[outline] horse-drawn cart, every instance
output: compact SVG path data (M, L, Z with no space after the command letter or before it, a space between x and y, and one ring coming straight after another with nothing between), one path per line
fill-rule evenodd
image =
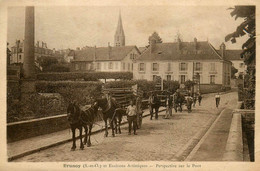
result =
M127 106L131 105L130 104L130 100L134 100L137 108L137 124L138 128L141 128L142 123L143 105L142 101L143 93L142 91L137 89L136 86L132 86L134 87L120 88L111 88L103 89L103 93L105 94L109 93L115 100L119 105L119 108L126 110Z

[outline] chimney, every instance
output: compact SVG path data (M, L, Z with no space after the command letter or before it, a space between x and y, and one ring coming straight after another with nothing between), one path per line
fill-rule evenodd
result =
M95 63L96 59L96 44L94 47L94 53L93 60Z
M112 49L110 45L110 42L108 42L108 59L110 59L111 55L111 49Z
M197 50L197 46L198 46L197 42L197 38L195 36L194 41L194 46L195 50Z
M223 59L224 57L225 59L226 47L224 43L223 42L220 46L220 53Z
M151 38L149 42L150 46L150 53L153 53L154 50L156 45L156 40L153 38Z
M44 48L44 42L42 42L42 48Z
M178 50L181 50L181 39L179 38L177 38L177 46Z

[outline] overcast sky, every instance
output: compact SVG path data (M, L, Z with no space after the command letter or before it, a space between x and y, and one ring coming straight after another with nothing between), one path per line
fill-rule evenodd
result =
M118 20L119 10L121 9L122 22L126 38L126 45L146 46L148 43L148 37L156 30L164 42L173 42L178 31L181 34L183 41L193 41L195 36L200 42L208 40L217 50L227 34L232 33L243 20L241 19L236 20L230 16L231 10L227 10L228 6L198 6L131 6L113 7L109 6L105 7L95 6L96 7L85 6L81 7L73 6L57 6L49 7L45 7L35 7L35 40L47 42L48 48L54 48L59 49L70 48L75 49L76 47L91 46L95 46L99 47L108 45L108 41L112 46L114 43L114 36ZM14 45L16 39L24 39L24 25L25 7L8 7L8 34L7 39L11 46ZM227 48L232 49L240 49L246 37L238 38L236 44L226 43Z

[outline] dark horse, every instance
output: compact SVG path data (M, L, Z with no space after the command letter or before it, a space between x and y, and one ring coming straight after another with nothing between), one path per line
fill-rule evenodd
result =
M108 118L110 121L109 123L112 130L112 134L113 138L115 135L115 131L114 133L115 129L114 124L116 125L117 119L116 114L115 112L118 107L115 101L116 100L111 100L111 105L109 105L108 100L105 98L98 98L100 99L96 99L96 102L98 106L102 109L103 117L103 119L105 123L105 135L107 138L108 134L108 129L107 122ZM121 130L120 131L121 133Z
M176 113L179 106L180 110L181 113L182 111L182 106L185 101L185 99L184 94L183 96L180 92L176 92L173 96L173 105Z
M79 129L80 135L80 149L84 150L84 146L82 140L82 131L83 127L85 129L85 133L84 144L88 143L87 144L88 147L91 146L91 142L90 139L92 127L94 123L95 117L96 119L98 109L98 105L96 103L89 108L85 110L81 110L79 106L74 102L68 105L67 111L67 115L68 119L72 132L73 144L71 150L75 150L76 148L76 139L75 135L76 129Z

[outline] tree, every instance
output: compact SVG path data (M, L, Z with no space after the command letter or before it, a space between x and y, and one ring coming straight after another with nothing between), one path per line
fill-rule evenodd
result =
M48 57L47 56L43 57L38 58L38 60L37 60L39 64L43 69L44 72L46 69L47 68L54 64L57 64L58 62L58 60L57 59L53 57Z
M180 85L178 81L174 81L172 80L168 81L164 80L163 85L163 89L169 91L172 95L175 91L176 93L176 90L180 88Z
M238 72L238 68L237 70L233 65L231 68L231 78L234 79L236 78L235 74Z
M189 90L191 90L191 89L196 83L194 81L188 80L184 82L185 88Z
M242 46L243 51L241 54L241 58L243 58L244 62L247 66L248 81L248 85L246 88L244 95L245 95L244 100L244 107L254 109L254 105L255 99L254 101L255 93L255 63L256 65L255 56L256 52L255 51L256 46L255 23L255 6L236 6L233 8L228 8L233 10L231 13L232 18L234 16L236 21L237 18L242 18L245 20L237 27L236 31L226 36L225 39L226 42L230 40L231 40L232 43L236 43L236 39L245 35L248 35L248 39Z
M159 33L155 32L149 37L148 41L149 39L149 43L150 45L150 40L153 39L157 40L156 41L156 43L162 43L162 39L161 38L158 34Z

